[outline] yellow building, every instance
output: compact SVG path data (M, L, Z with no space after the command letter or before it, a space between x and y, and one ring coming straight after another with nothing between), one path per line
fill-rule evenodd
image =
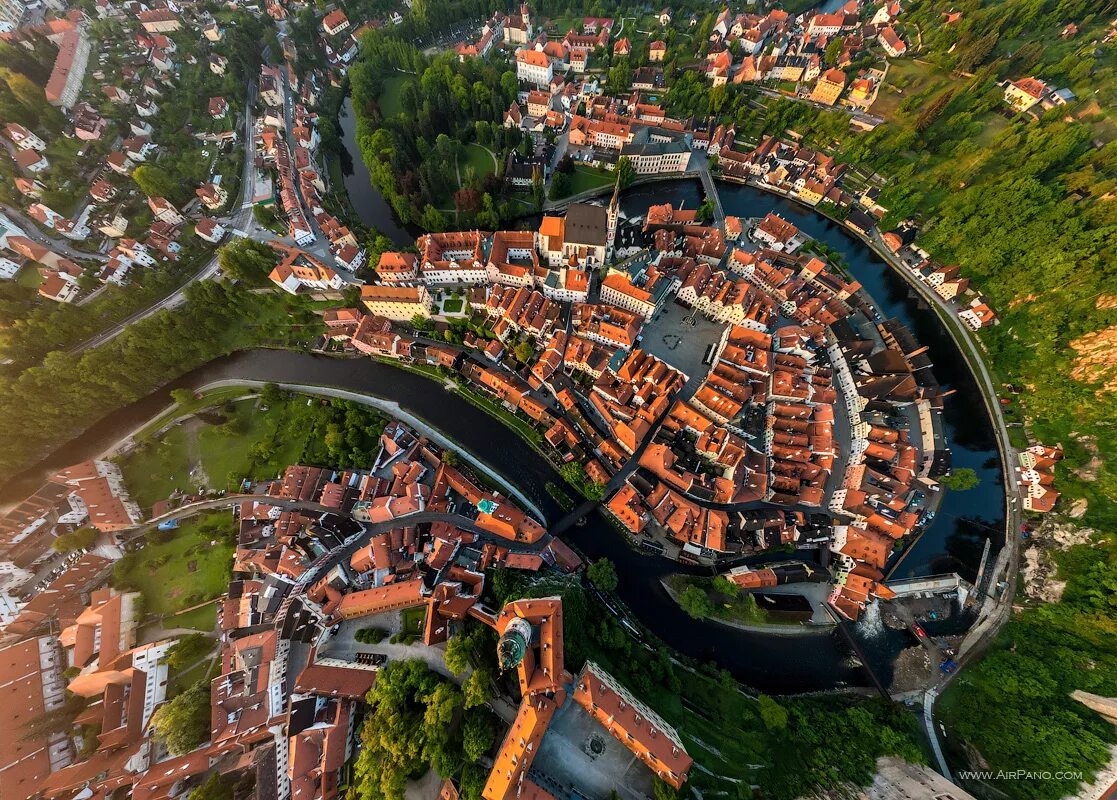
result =
M433 313L434 303L425 286L412 287L373 285L364 285L361 290L361 301L371 313L379 315L395 321L408 321L417 314L426 317Z
M830 106L835 104L844 90L846 78L844 71L836 69L830 69L821 74L811 94L811 100Z

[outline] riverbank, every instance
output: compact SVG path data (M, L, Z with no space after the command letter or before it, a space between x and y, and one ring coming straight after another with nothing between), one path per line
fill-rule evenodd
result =
M300 383L277 383L280 389L300 394L348 400L375 408L407 424L444 448L457 452L465 461L485 475L507 494L533 513L545 526L547 522L546 515L533 501L521 492L509 481L486 462L429 422L403 409L399 403L384 400L359 393L331 387ZM268 382L245 380L221 380L199 388L203 392L234 387L261 390Z

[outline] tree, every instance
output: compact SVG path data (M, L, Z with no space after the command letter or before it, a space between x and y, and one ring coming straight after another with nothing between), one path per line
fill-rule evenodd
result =
M274 407L279 405L285 399L285 394L278 384L270 382L264 385L261 390L259 395L261 403L269 407Z
M513 348L513 352L517 360L521 363L526 365L534 354L535 350L531 343L527 341L522 341Z
M179 639L167 652L165 661L172 672L177 672L187 669L213 650L213 644L209 638L200 633L194 633Z
M947 90L938 95L937 97L924 107L917 117L913 125L915 131L921 133L927 129L935 122L945 109L950 102L953 96L953 90Z
M54 551L60 553L66 553L84 549L89 549L94 546L99 535L97 529L92 527L81 527L72 532L61 534L55 538L51 545Z
M267 282L268 275L278 262L276 251L262 243L248 238L240 238L221 247L218 253L219 264L225 275L254 286L263 285Z
M456 686L430 670L422 661L411 659L391 662L378 673L376 682L366 698L369 708L361 733L362 748L354 766L353 797L359 800L384 800L402 798L407 779L432 767L446 778L462 767L461 745L454 745L454 720L462 706L462 694Z
M723 575L717 575L713 581L713 589L720 594L732 598L737 597L740 593L740 587L731 581Z
M975 470L968 468L959 468L953 470L951 474L939 478L939 483L946 488L955 491L963 491L972 489L979 485L980 480Z
M258 203L253 205L252 212L254 220L262 227L268 229L272 229L276 226L278 221L274 211L271 207L269 207Z
M558 200L567 196L570 192L570 185L571 181L570 176L560 170L556 170L551 177L551 182L549 192L549 198L553 200Z
M765 727L771 731L782 730L787 726L788 718L788 712L775 700L767 695L761 694L758 698L758 704L761 717Z
M447 643L444 658L447 667L454 675L461 675L473 662L475 653L480 641L478 628L471 627L468 631L463 631L450 638Z
M218 772L214 772L205 783L190 792L187 800L231 800L233 795L234 783Z
M445 230L447 225L446 218L438 209L429 204L425 206L419 219L419 225L427 231L436 232Z
M619 189L623 190L629 187L635 178L635 170L628 156L622 156L618 161L616 168L616 176L617 174L616 184Z
M170 395L173 402L179 406L183 406L191 403L194 399L194 392L185 388L178 388L171 390Z
M192 750L207 740L210 732L210 695L208 682L199 682L158 708L150 720L151 727L173 755L182 755Z
M602 558L593 562L587 570L587 576L590 582L599 589L606 592L612 592L618 587L618 577L613 563L608 558Z
M844 44L844 39L840 37L836 37L827 45L824 56L825 63L831 67L836 65L842 51Z
M462 682L462 691L464 698L464 704L467 709L485 705L493 698L492 677L488 669L478 667Z
M133 169L132 176L142 192L149 197L171 197L179 195L183 189L177 180L166 170L156 164L143 164Z
M687 614L694 618L699 619L711 616L714 612L714 605L705 592L696 586L691 585L686 587L679 597L679 604Z
M465 759L471 763L476 762L491 749L495 739L495 731L490 713L484 709L471 709L465 714L463 722L462 749Z
M658 776L653 779L653 794L654 800L678 800L680 793Z

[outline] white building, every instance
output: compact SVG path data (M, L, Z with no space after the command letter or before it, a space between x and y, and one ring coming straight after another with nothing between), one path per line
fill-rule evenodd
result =
M11 123L5 126L4 133L19 149L24 150L31 149L42 152L45 148L45 142L39 137L23 126L17 123Z
M550 59L546 53L530 49L521 49L516 52L517 74L517 79L542 87L549 86L554 76L554 71Z

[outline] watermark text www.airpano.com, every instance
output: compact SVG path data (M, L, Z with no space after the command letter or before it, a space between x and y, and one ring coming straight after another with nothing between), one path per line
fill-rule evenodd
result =
M987 771L959 771L958 777L963 780L988 781L1036 781L1059 780L1083 780L1083 773L1079 771L1043 771L1021 770L991 770Z

